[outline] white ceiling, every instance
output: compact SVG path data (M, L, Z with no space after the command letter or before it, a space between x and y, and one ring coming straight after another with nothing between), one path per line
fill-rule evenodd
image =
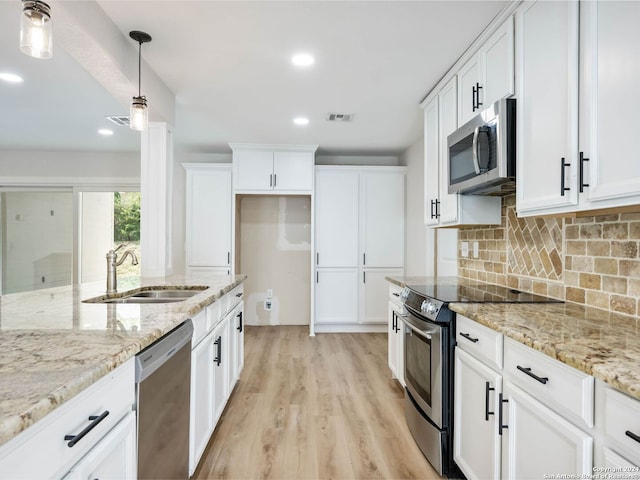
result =
M131 30L145 30L154 40L142 47L143 57L176 96L175 141L178 150L194 152L229 152L228 142L318 144L323 154L398 154L421 137L422 115L419 102L507 2L501 1L155 1L97 0L99 4L125 36ZM94 134L98 120L108 114L127 114L126 106L118 105L97 82L60 49L54 49L54 59L45 61L31 59L18 52L18 0L4 0L0 2L0 72L21 67L28 77L22 85L0 84L0 149L24 148L35 145L39 148L80 150L137 149L135 132L117 130L110 144ZM289 57L300 51L312 53L317 62L303 71L292 66ZM355 114L352 123L329 123L324 119L329 112ZM292 121L295 116L307 116L311 122L305 127L295 126Z

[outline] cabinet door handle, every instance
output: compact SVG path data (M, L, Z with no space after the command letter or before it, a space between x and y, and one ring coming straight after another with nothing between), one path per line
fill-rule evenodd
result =
M273 185L273 174L270 174L270 186L272 189Z
M227 255L227 262L229 266L230 264L230 252L228 252Z
M101 415L97 416L89 416L88 418L91 423L86 427L77 435L65 435L64 440L68 442L68 447L72 447L76 444L109 415L109 411L105 410Z
M397 332L396 327L397 329L397 318L395 310L393 311L392 312L392 328L394 332Z
M480 94L480 90L483 88L477 81L476 86L476 100L475 109L479 110L480 108L483 104L480 100L479 96Z
M565 171L566 167L571 166L569 165L571 164L566 162L564 157L562 157L561 160L561 189L560 187L561 192L561 196L565 196L565 191L570 191L570 187L565 187Z
M474 86L472 86L472 112L475 112L477 108L476 103L476 87Z
M584 162L588 162L589 158L584 157L584 153L580 151L579 156L579 192L582 193L584 188L585 187L589 187L590 185L588 183L584 183Z
M275 188L277 185L277 174L273 174L273 187Z
M517 368L520 372L521 371L537 381L543 384L545 384L549 381L549 377L540 377L533 373L529 367L522 367L518 365L517 364Z
M217 355L214 359L214 364L215 362L217 366L220 366L221 362L221 357L222 353L221 346L221 336L219 336L214 342L215 345L217 345Z
M440 216L439 209L439 204L441 203L437 198L435 201L435 217L437 220Z
M433 219L435 215L434 212L434 200L431 200L430 203L430 218Z
M474 338L469 335L470 334L464 333L460 333L461 336L474 343L476 343L480 340L478 338Z
M316 255L316 265L319 265L319 252L317 252Z
M238 312L240 313L236 316L239 318L239 324L237 328L237 329L241 334L243 330L243 312Z
M498 422L498 431L499 435L503 435L502 434L503 429L508 429L508 425L504 425L503 422L503 405L504 403L508 403L508 399L503 399L503 395L501 392L499 395L499 401Z
M634 433L629 430L627 430L626 432L625 430L625 435L637 442L640 443L640 436Z
M363 283L366 283L366 272L363 272Z
M320 272L316 271L316 283L319 283L319 273Z
M363 253L363 265L366 265L366 253Z
M490 393L491 391L495 391L495 388L490 387L490 382L487 381L485 384L485 420L489 422L489 415L493 415L496 413L494 412L489 411L489 401Z

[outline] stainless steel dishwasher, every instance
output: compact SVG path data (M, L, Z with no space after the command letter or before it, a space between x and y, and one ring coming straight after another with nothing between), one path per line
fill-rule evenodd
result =
M138 435L138 479L188 479L189 447L190 388L192 321L188 320L162 338L139 353L136 357L136 379Z

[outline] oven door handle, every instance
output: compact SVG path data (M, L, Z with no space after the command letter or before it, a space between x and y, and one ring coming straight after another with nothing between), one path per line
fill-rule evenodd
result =
M400 314L396 316L399 317L406 326L407 326L414 332L420 336L429 340L433 339L431 335L438 332L438 329L436 328L432 330L421 330L416 327L408 321L408 315L400 315Z

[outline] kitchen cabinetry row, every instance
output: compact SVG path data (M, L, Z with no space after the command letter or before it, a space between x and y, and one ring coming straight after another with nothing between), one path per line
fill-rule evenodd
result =
M243 286L239 285L219 301L208 306L193 318L194 332L192 343L191 370L190 440L189 445L189 475L193 474L235 385L239 378L244 363Z
M404 267L405 221L405 167L330 167L318 166L316 170L315 207L316 234L315 239L315 321L316 331L343 331L365 325L383 325L387 323L387 287L386 276L402 276Z
M636 2L575 1L563 2L539 2L525 2L516 13L516 95L518 100L517 129L517 208L520 215L573 212L640 204L640 165L635 159L637 150L634 133L640 129L640 119L637 114L640 102L636 94L640 73L635 46L640 40L637 24L640 19L640 5Z
M537 478L555 474L573 475L577 478L588 478L601 467L640 465L640 443L632 437L640 432L640 403L598 382L594 378L466 318L458 314L456 332L454 426L454 459L468 479ZM594 399L600 403L599 409L595 404Z

